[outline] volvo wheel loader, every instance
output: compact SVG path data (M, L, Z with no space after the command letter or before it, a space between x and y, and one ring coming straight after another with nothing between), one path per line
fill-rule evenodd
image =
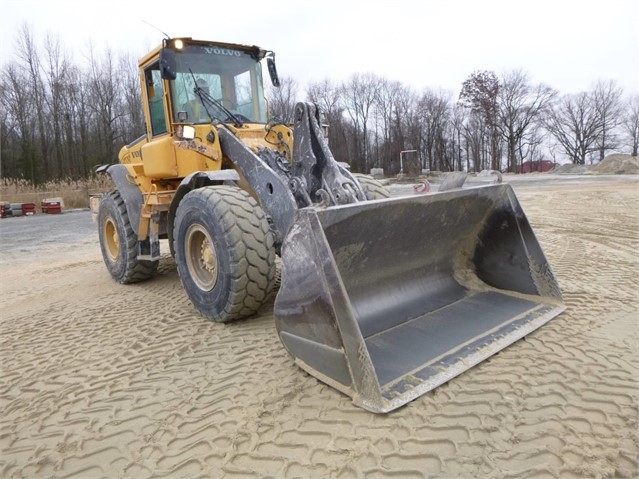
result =
M97 211L100 243L106 267L117 282L132 283L153 277L160 258L160 240L168 240L184 290L199 313L221 323L250 316L258 311L274 287L277 255L281 255L281 285L275 300L274 313L279 339L301 368L351 397L355 404L374 412L389 412L463 372L544 324L564 309L558 284L513 190L506 184L464 188L457 186L432 194L392 199L382 185L370 177L352 173L346 165L335 160L324 137L320 113L314 104L298 103L293 126L269 120L261 70L265 66L274 85L279 85L273 52L253 46L178 38L168 39L138 62L147 133L121 149L118 164L102 167L114 181L115 190L101 197Z

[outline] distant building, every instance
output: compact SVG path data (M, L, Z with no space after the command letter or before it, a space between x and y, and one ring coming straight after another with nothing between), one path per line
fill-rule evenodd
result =
M557 165L553 162L548 160L541 160L537 161L527 161L519 165L519 169L518 173L544 172L552 170Z

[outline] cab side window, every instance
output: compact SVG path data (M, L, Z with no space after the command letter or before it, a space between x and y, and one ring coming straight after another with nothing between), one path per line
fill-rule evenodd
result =
M164 94L164 89L159 68L159 64L154 64L145 71L145 76L147 88L152 135L156 136L167 132L166 121L163 98Z

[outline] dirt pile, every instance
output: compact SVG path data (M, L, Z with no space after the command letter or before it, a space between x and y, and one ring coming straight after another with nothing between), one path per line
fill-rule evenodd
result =
M615 174L639 174L639 157L634 157L627 154L612 154L605 157L602 161L595 165L582 165L568 164L560 165L553 169L550 173L559 174L570 174L574 175L583 174L608 175Z
M585 174L590 172L591 167L587 165L567 164L563 165L559 165L549 172L551 173L558 174Z
M633 156L626 154L611 154L606 157L591 169L592 173L597 174L639 174L639 157Z

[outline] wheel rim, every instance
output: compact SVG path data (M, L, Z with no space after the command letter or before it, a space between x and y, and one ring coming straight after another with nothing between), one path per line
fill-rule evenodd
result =
M118 259L120 250L119 245L119 237L116 225L112 218L108 217L105 221L104 228L104 241L108 255L112 261L116 261Z
M192 279L201 290L209 291L216 285L218 273L217 259L214 245L209 234L204 227L198 224L195 224L190 226L186 233L185 242L185 251L186 263Z

